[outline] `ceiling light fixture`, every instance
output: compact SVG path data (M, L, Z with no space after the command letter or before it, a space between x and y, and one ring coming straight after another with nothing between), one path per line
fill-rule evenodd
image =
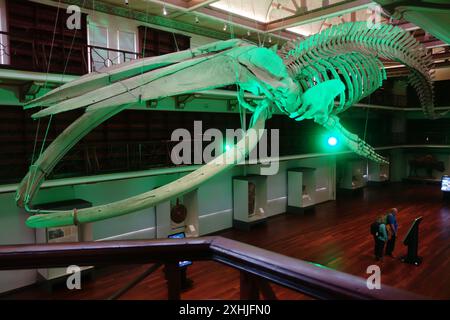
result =
M195 16L195 23L198 24L200 22L198 16Z
M125 0L125 5L128 5L129 3L129 1L127 0Z
M164 4L163 11L163 15L166 16L167 16L168 13Z
M247 32L247 36L251 36L251 32L248 30Z
M223 27L223 31L226 31L227 29L227 24L225 23Z

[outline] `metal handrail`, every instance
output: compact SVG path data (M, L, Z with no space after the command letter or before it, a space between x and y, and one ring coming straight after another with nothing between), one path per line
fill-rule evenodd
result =
M211 260L222 263L237 269L246 274L273 282L296 291L318 299L424 299L423 297L398 289L383 285L381 290L370 290L366 284L366 280L355 276L326 268L259 248L240 242L220 237L202 237L184 239L115 241L72 243L0 246L0 270L10 270L40 268L63 267L74 264L80 266L130 264L165 263L166 266L182 260Z

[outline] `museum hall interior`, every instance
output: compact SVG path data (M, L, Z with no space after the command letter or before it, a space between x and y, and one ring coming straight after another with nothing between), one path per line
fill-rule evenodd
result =
M173 314L210 317L231 314L249 316L275 316L274 299L307 304L314 300L450 300L450 0L0 0L0 300L141 300L174 302ZM236 300L261 301L239 306L222 303Z

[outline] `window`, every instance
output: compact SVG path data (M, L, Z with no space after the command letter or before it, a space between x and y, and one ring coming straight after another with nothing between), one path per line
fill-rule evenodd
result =
M89 46L88 50L89 60L89 71L91 72L100 70L111 65L112 61L108 49L108 28L104 27L93 24L89 24L88 31L88 40Z
M119 63L126 62L132 60L137 59L136 48L136 35L134 32L124 31L118 31L117 37L118 41L118 48L121 52L118 54L120 55L118 60Z
M9 42L8 37L6 33L7 32L6 13L5 1L4 0L0 0L0 64L8 64L10 63L9 54Z

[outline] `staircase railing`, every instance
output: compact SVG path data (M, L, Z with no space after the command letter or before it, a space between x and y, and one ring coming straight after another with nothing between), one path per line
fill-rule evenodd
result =
M269 284L272 282L317 299L424 299L417 295L384 285L380 290L367 288L365 279L319 266L243 243L221 237L202 237L197 238L157 240L88 242L73 243L0 246L0 270L8 270L42 268L65 267L70 265L87 266L98 266L157 263L165 265L169 299L180 300L181 284L180 270L177 262L187 260L213 260L237 269L241 272L240 281L240 299L259 299L260 295L267 299L277 299Z

